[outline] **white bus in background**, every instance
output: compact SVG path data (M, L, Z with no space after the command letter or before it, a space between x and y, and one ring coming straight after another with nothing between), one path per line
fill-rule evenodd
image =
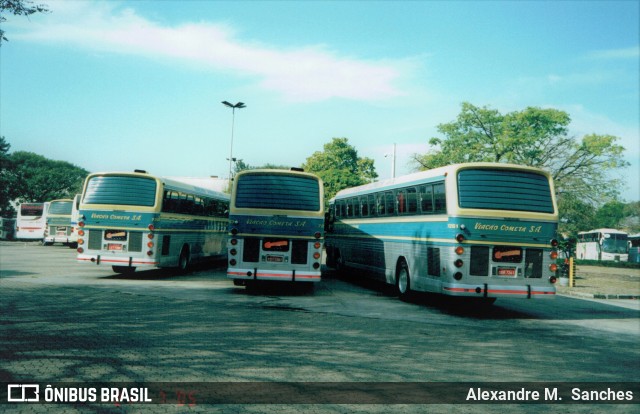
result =
M44 237L46 223L46 219L49 203L45 202L46 203L22 203L17 208L16 229L15 238L17 239L30 240L42 240Z
M624 262L628 261L628 234L620 230L603 228L578 233L576 248L576 257L581 260L614 261L620 261Z

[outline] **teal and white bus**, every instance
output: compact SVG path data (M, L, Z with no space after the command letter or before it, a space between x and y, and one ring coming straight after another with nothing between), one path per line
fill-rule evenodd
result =
M226 258L227 233L229 197L225 194L197 187L177 181L153 176L140 170L133 173L115 172L90 174L86 179L79 208L78 227L78 262L100 265L111 265L116 273L130 272L137 268L176 267L184 271L193 262L209 258Z
M73 200L69 199L50 200L49 208L46 220L46 224L43 242L44 245L51 245L55 243L60 243L74 247L77 241L77 234L73 231L73 227L71 218L72 216Z
M317 282L321 281L321 266L324 232L324 212L323 183L317 176L297 170L262 169L242 171L235 177L231 200L230 217L230 234L228 254L228 277L234 280L235 285L245 285L249 282L260 280L272 281Z
M412 291L433 292L445 295L475 297L491 302L500 297L549 298L555 295L557 244L556 236L558 216L553 183L549 174L539 169L499 163L470 163L443 167L340 191L331 201L326 239L327 265L343 271L351 267L395 285L401 299L406 299Z

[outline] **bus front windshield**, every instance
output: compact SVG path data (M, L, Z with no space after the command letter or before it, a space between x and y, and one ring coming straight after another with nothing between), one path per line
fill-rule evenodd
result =
M602 246L602 251L606 253L611 253L624 254L628 252L627 250L628 248L627 235L621 234L606 234L603 239Z

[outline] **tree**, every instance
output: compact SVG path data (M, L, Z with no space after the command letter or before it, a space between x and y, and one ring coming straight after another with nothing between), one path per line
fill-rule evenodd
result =
M559 197L559 206L564 206L561 212L561 227L569 222L577 211L566 210L571 206L577 206L579 200L597 207L601 203L614 200L620 193L621 181L608 174L629 165L623 158L624 147L616 143L620 138L610 135L586 135L579 141L568 135L569 115L561 110L529 107L524 110L503 114L486 107L481 108L465 102L460 113L455 121L437 126L444 138L430 138L431 151L426 154L414 154L413 160L419 169L429 169L453 163L482 162L504 162L543 168L552 174Z
M0 217L9 218L15 216L15 211L9 202L15 198L15 187L11 179L11 173L13 166L9 154L10 145L3 135L0 139Z
M50 12L45 4L33 5L32 1L18 0L0 0L0 24L6 21L5 13L8 12L14 15L20 15L29 16L38 12L43 13ZM3 41L9 41L5 36L5 31L0 28L0 47Z
M324 151L317 151L307 158L302 167L306 171L314 173L320 177L324 182L325 194L325 199L328 200L334 196L337 192L345 188L361 185L371 182L378 176L375 170L374 161L366 157L362 158L358 156L358 152L353 146L349 145L347 138L333 138L331 142L324 145Z
M13 153L10 158L14 166L9 175L14 187L15 194L19 202L40 202L63 198L73 198L75 194L81 192L84 180L89 172L82 168L65 161L54 161L34 153L21 151Z

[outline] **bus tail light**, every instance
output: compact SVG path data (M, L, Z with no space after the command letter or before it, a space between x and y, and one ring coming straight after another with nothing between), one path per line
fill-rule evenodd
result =
M235 256L237 254L237 250L236 249L232 249L228 252L233 256Z
M556 260L558 257L558 252L554 250L550 252L550 257L552 260Z
M236 239L232 239L231 238L230 243L232 246L236 246L238 244L238 240Z
M153 224L149 224L148 226L148 230L150 231L154 231L155 230L155 226Z
M78 229L78 235L80 236L84 236L85 234L84 230L80 229L79 231Z
M316 232L315 231L314 236L316 239L320 239L322 235L321 234L320 232Z
M457 233L459 234L456 234L455 239L460 243L461 243L465 240L465 236L461 233Z
M463 247L462 246L458 246L457 248L456 246L455 253L459 255L460 255L464 254L464 250L465 251Z
M320 249L322 245L321 244L320 242L315 242L314 244L314 248L316 249Z
M148 239L152 240L154 238L154 234L152 233L148 233L147 235Z
M147 252L147 256L152 256L153 255L153 251L150 250Z
M231 266L235 266L237 263L235 259L231 259L229 262L229 263Z
M149 249L153 248L154 245L153 242L151 242L151 241L147 243L148 248L151 248Z
M551 246L555 248L556 247L558 246L558 242L557 239L551 239L550 242Z
M85 225L86 224L82 221L80 221L76 224L80 227L84 227Z
M235 236L236 235L238 234L238 229L234 227L235 228L232 228L230 232L231 232L231 234Z
M78 247L77 250L77 252L81 254L82 252L83 254L84 250L82 247Z
M549 265L549 269L553 272L555 272L559 269L558 268L557 264L553 263Z
M454 265L458 268L462 267L464 263L463 262L461 259L457 259L454 263Z
M316 262L313 264L313 268L316 269L318 269L320 266L320 264Z
M461 272L456 272L454 275L454 279L459 281L460 280L462 279L463 275Z
M80 238L77 240L77 244L79 245L83 245L84 244L84 240Z
M555 276L551 276L549 279L549 281L551 284L555 284L557 282L557 278Z
M320 255L321 256L319 252L315 252L313 255L313 258L316 260L320 259Z

